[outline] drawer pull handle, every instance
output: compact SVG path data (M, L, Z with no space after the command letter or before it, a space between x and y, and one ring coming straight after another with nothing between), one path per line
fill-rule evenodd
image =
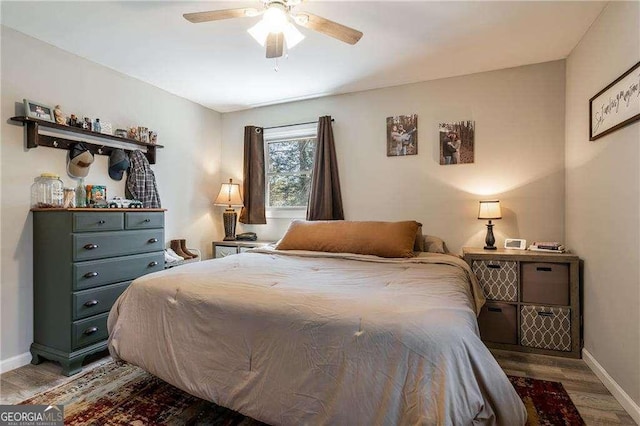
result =
M146 223L149 223L151 220L148 218L144 219L145 224Z
M104 224L107 222L104 220L99 220L98 223L100 225Z
M501 265L492 264L488 264L487 267L487 268L494 269L500 269L501 267Z
M554 315L554 313L550 312L545 312L539 311L537 312L538 316L549 317L553 317Z
M551 272L552 270L552 268L550 267L536 267L537 272L538 271L545 272Z
M96 244L86 244L84 247L85 249L90 250L97 249L99 246Z
M158 239L156 238L152 238L148 240L148 243L157 243L158 241Z
M502 312L502 308L492 307L488 307L488 311L491 312Z
M94 327L96 326L88 328L83 332L83 334L88 335L94 334L95 333L99 330L98 327Z
M153 261L148 264L149 267L153 267L158 265L158 262L157 261Z
M97 300L91 300L84 303L84 306L88 307L92 307L98 304L100 302Z
M97 276L100 274L97 272L89 272L83 275L85 276L83 277L88 278L92 278Z

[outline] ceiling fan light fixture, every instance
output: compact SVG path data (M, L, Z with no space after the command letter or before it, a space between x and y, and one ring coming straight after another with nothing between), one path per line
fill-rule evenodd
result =
M287 22L287 25L283 29L283 33L288 50L295 46L305 38L305 37L291 22Z

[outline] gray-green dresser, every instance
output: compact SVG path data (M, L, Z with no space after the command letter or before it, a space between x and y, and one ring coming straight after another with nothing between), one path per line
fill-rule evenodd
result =
M31 346L32 364L39 364L42 358L61 362L64 375L70 376L81 371L84 358L88 355L104 350L107 345L107 318L112 305L133 279L146 274L162 270L164 266L164 209L33 209L34 285L34 342Z

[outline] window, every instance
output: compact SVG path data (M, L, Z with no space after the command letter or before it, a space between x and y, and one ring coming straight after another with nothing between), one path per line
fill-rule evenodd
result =
M315 153L316 139L316 129L314 125L313 129L293 129L277 132L265 132L266 190L266 208L306 208L308 201Z

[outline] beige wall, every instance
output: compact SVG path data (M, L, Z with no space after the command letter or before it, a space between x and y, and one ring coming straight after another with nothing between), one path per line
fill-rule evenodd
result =
M242 179L243 125L269 126L315 120L323 114L335 117L334 129L346 220L392 220L415 219L424 223L424 232L442 237L452 251L457 252L465 245L483 246L486 228L477 218L478 200L494 197L501 199L504 219L496 221L495 231L498 245L503 244L504 237L550 240L562 240L564 235L564 60L548 63L337 96L261 108L223 115L223 151L222 178ZM476 147L474 164L439 166L438 122L467 119L476 121ZM418 156L386 157L385 118L393 115L418 113ZM254 230L262 239L277 239L282 235L291 219L268 219L268 225L245 226L244 230Z
M163 207L167 208L165 239L186 238L190 246L199 248L209 257L211 240L221 235L220 215L215 214L211 204L220 180L219 174L221 119L220 114L141 82L2 26L1 55L2 64L1 87L1 233L1 319L0 360L6 361L27 351L32 340L32 239L30 205L30 186L35 176L43 172L59 173L68 186L76 186L66 174L65 163L67 151L41 147L26 151L23 127L8 123L8 119L17 113L15 104L26 98L52 105L61 104L67 114L73 112L81 116L97 117L118 127L140 124L158 131L159 142L167 147L158 151L158 160L154 168ZM85 183L106 184L110 195L123 195L125 183L111 180L107 175L108 156L97 156Z
M566 126L566 241L584 260L584 327L585 347L632 399L640 405L640 224L640 123L636 123L593 142L589 142L589 99L640 60L640 2L611 2L567 59Z

